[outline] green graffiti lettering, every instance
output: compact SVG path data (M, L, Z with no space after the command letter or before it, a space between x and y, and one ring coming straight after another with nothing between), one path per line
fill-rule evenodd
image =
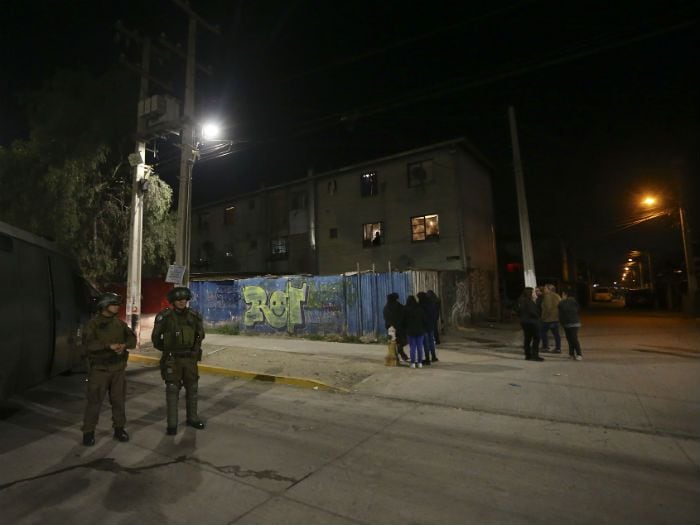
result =
M303 325L302 307L302 303L306 302L307 287L307 283L303 283L301 288L293 287L289 281L287 284L288 304L288 332L293 332L295 325Z
M269 324L273 327L278 329L284 327L287 322L287 294L283 291L275 291L270 294L269 302L270 308L267 309L266 316Z
M294 287L289 280L286 286L286 291L278 290L272 292L269 297L264 289L259 286L246 286L243 290L244 301L249 304L244 315L244 326L252 326L256 323L263 322L276 329L282 328L286 325L289 332L293 332L296 325L303 325L302 303L306 303L307 284L303 283L300 288Z
M265 305L267 299L267 295L264 289L258 286L246 286L243 290L243 295L245 302L250 304L244 315L244 324L247 326L253 326L255 323L264 321L264 314L263 309L268 309Z

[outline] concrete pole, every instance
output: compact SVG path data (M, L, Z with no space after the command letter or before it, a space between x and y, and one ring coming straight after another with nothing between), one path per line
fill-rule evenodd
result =
M130 230L129 237L129 245L126 313L127 321L137 336L137 344L140 344L141 283L143 216L144 196L140 185L145 176L145 165L146 145L142 138L145 127L144 119L140 116L137 108L137 137L134 151L140 161L133 169ZM145 100L148 96L148 78L150 63L150 38L144 38L142 45L142 57L139 102Z
M195 16L190 16L189 22L184 105L183 116L184 124L182 129L177 224L176 247L176 264L185 267L182 284L188 287L190 274L190 242L191 220L191 195L192 173L196 152L196 141L194 119L194 108L196 37L196 20Z
M520 227L523 260L524 278L525 286L535 288L537 284L535 273L534 260L526 198L524 184L519 145L514 108L512 106L508 108L512 144L514 169L515 174Z
M683 206L679 206L679 212L684 255L686 269L687 285L687 295L685 309L690 313L694 313L697 288L697 283L696 279L693 254L692 253L692 243L690 242L688 228L687 220Z

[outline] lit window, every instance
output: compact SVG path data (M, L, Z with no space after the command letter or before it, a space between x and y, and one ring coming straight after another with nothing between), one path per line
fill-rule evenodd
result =
M363 224L363 247L367 248L372 247L380 246L384 241L383 222L378 222L376 223L369 223Z
M412 163L407 165L408 187L421 187L433 180L433 160L426 160L420 162Z
M414 241L424 241L430 239L439 239L439 218L437 214L432 215L411 217L412 239Z
M361 175L361 196L373 196L378 194L378 189L377 176L376 172L368 172Z
M232 225L234 224L235 212L235 206L230 206L224 209L224 224L227 225Z
M281 255L287 253L287 239L283 237L281 238L273 239L271 242L271 253L274 255Z

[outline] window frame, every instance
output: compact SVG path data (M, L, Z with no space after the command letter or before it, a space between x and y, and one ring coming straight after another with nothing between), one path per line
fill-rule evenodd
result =
M360 176L360 195L362 198L367 197L373 197L379 194L379 187L378 176L376 171L365 171ZM371 181L368 185L365 182L366 178ZM369 191L365 190L369 187Z
M362 244L363 248L377 248L385 243L385 232L384 221L374 221L376 222L362 223ZM380 232L380 242L377 244L374 243L375 232ZM370 226L370 231L369 238L367 238L367 226ZM379 228L375 228L376 225Z
M436 213L412 216L411 215L410 220L411 242L439 241L440 237L439 214ZM436 217L437 234L427 235L428 226L428 217ZM423 232L422 230L423 238L416 238L416 232L414 222L417 219L422 219Z
M434 175L433 170L434 158L429 158L418 161L409 163L406 165L407 179L407 188L417 188L424 187L425 185L434 181ZM426 162L430 164L430 170L424 170L426 173L426 177L422 182L412 183L411 168L417 165L423 166Z

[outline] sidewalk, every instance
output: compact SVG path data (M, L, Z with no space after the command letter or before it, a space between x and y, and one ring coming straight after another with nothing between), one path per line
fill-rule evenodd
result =
M341 391L348 391L354 386L374 374L386 371L384 360L387 353L387 344L367 344L343 343L309 340L294 336L233 335L207 334L202 346L203 358L200 364L200 373L221 375L289 384L302 387ZM519 353L519 331L515 326L494 324L459 330L443 336L443 343L437 347L440 359L453 364L466 363L470 359L464 352L470 348L485 348L515 353ZM144 316L141 323L140 348L130 353L130 360L156 365L162 354L151 345L150 338L154 316ZM407 366L401 365L396 372L402 372Z

